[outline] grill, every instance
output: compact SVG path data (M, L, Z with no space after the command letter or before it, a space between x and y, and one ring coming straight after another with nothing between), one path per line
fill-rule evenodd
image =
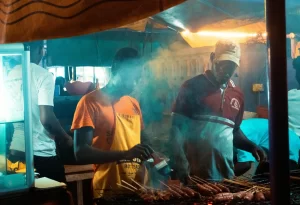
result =
M262 202L254 201L247 201L239 199L235 199L229 202L225 202L219 203L213 202L212 197L203 196L199 194L192 198L173 198L169 200L160 200L152 202L147 202L142 199L139 195L132 192L119 190L117 191L111 191L111 194L95 199L95 203L100 205L133 205L137 204L162 205L269 205L272 203L269 201L260 201ZM229 188L232 193L248 190L252 187L257 187L260 189L270 189L270 182L268 173L263 175L258 175L254 176L251 180L246 177L240 178L236 178L232 180L224 180L221 184ZM290 184L290 190L291 204L295 205L300 204L300 178L296 181L294 177ZM197 189L196 185L189 185L188 187L194 190L198 190ZM300 170L296 173L300 176Z

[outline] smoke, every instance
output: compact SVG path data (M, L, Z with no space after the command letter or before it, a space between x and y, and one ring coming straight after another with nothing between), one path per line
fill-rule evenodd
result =
M133 97L137 98L140 103L142 109L144 122L146 126L156 122L161 122L165 114L170 114L172 105L176 98L180 87L184 81L202 73L207 68L210 51L194 48L196 49L191 49L184 41L176 41L168 46L167 48L160 48L153 54L149 57L144 58L144 70L141 78L134 90L132 94Z

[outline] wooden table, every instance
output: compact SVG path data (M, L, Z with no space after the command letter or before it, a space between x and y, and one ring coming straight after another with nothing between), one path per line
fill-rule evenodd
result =
M94 175L93 166L91 165L65 165L65 170L66 178L67 182L76 182L77 186L77 204L80 205L84 205L83 198L83 186L82 181L88 179L92 179Z

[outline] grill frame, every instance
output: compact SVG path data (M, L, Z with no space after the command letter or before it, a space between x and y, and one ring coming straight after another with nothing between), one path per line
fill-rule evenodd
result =
M147 202L140 198L138 194L126 191L118 190L108 197L101 197L93 200L95 203L100 205L136 205L140 204L159 205L209 205L207 204L216 205L272 205L270 200L259 202L255 201L235 200L228 202L217 203L212 201L212 197L201 196L200 194L194 198L190 198L186 199L185 198L179 199L174 198L166 201L161 201ZM256 186L267 188L271 187L269 178L269 174L264 174L260 175L256 175L251 179L246 177L242 178L236 178L232 181L245 182L244 185L240 185L225 181L219 183L229 188L232 193L243 191L248 189L252 186ZM289 204L295 205L300 204L300 181L291 180L290 185L291 194L290 195L291 203ZM197 189L196 185L189 185L186 186L194 190L198 190ZM252 185L248 184L253 183ZM300 176L300 169L299 174Z

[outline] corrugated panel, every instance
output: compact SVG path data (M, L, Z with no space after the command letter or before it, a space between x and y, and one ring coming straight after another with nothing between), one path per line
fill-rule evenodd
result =
M120 27L121 28L131 29L132 30L144 32L148 23L151 23L152 24L152 28L155 29L167 29L167 27L158 23L152 21L151 19L147 18L145 19L143 19L133 23Z
M239 20L243 20L247 19L254 20L259 19L264 17L264 0L253 1L247 0L228 0L224 1L216 0L190 0L178 6L174 7L154 16L163 20L169 24L176 26L182 29L187 29L193 32L197 32L200 28L201 29L205 26L226 20L227 19Z
M9 0L2 0L0 6L0 43L21 42L42 39L48 39L80 35L116 28L146 18L185 1L186 0L97 0L51 0L39 1L25 0L21 1Z

